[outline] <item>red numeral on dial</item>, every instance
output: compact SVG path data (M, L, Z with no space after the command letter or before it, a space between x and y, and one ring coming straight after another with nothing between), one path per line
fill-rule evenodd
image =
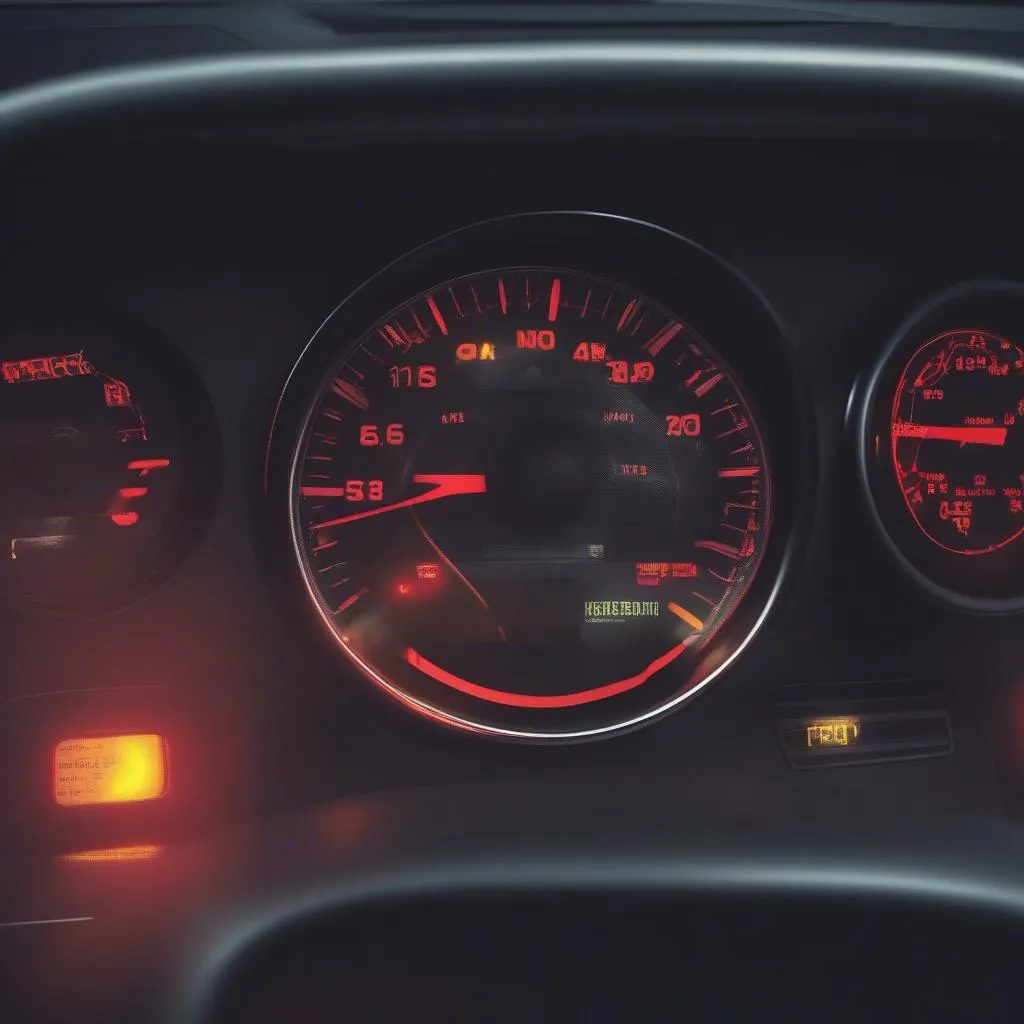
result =
M606 364L609 370L609 382L615 384L622 384L646 382L653 380L655 371L653 363L649 362L638 362L631 364L625 361L617 360L609 360Z
M382 437L380 426L373 424L367 424L361 425L360 430L359 442L361 446L373 447L383 444L396 446L404 444L404 426L400 423L386 424Z
M406 366L393 366L389 368L390 381L392 388L434 388L437 384L437 371L434 365Z
M361 480L350 480L345 483L345 501L383 501L383 480L377 480L365 481Z
M699 414L684 414L682 415L666 415L666 436L675 437L694 437L699 436L701 429L701 423Z

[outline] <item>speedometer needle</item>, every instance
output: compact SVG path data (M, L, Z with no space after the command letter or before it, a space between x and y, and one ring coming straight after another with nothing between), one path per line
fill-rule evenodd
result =
M973 426L943 426L916 424L909 422L898 422L893 424L893 432L895 436L933 440L943 440L967 443L1001 446L1005 444L1007 433L1007 427Z
M393 503L339 517L316 525L312 529L323 529L362 519L403 508L456 495L486 493L486 479L484 475L464 474L417 474L412 477L414 483L429 485L433 488L418 495ZM345 487L300 487L300 495L307 497L346 497Z

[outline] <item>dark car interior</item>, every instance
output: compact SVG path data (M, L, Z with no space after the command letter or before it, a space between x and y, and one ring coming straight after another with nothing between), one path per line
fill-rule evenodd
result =
M0 1020L84 1024L375 1021L1014 1020L1024 909L1024 212L1024 8L1012 3L761 2L473 3L413 0L198 4L167 2L0 4Z

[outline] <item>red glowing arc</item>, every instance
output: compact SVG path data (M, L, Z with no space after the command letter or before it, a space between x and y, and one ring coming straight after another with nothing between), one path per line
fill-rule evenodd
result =
M414 483L430 485L432 489L400 501L340 517L314 525L312 529L316 530L328 528L455 495L486 493L486 479L484 475L470 474L417 474L412 477ZM300 487L300 494L305 497L344 497L346 493L345 487Z
M686 648L692 636L654 660L637 674L599 687L573 693L553 695L540 695L516 693L484 687L464 679L437 665L411 647L406 649L404 657L409 664L438 682L471 696L494 703L515 707L545 709L574 707L607 699L638 687L678 658Z

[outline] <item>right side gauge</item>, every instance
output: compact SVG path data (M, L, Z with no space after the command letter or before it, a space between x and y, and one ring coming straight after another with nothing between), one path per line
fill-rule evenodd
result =
M1024 286L1005 282L977 282L944 291L921 306L904 322L864 381L853 404L859 469L876 523L895 556L926 589L962 607L981 612L1006 612L1024 609Z

